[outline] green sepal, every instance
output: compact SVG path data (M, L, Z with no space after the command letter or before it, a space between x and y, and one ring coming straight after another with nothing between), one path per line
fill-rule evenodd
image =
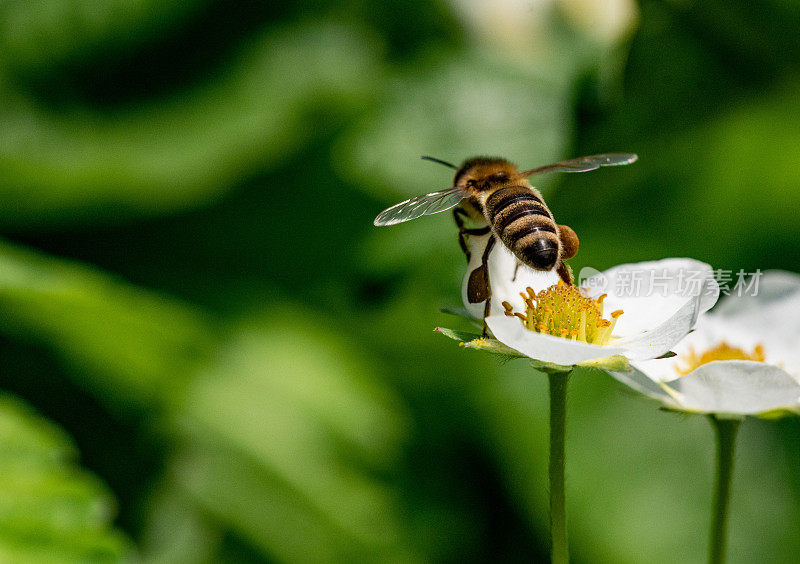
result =
M747 416L756 417L762 417L762 414L747 414L725 413L712 413L704 411L692 409L677 405L661 405L658 410L665 412L677 414L685 417L696 416L702 416L713 417L718 419L733 420L744 420ZM794 412L789 411L788 413L794 414ZM773 413L771 411L765 413Z
M594 359L578 363L578 366L584 367L595 368L603 370L616 371L626 371L629 367L629 361L625 356L619 355L612 355L612 356Z
M507 357L518 358L524 358L524 355L493 338L487 337L482 337L481 335L468 332L454 330L449 328L437 327L434 330L454 340L459 341L459 346L472 349L479 350Z
M746 418L747 414L729 413L708 413L708 417L713 419L731 421L742 421Z
M755 417L762 419L773 420L778 419L789 416L798 416L798 411L788 408L777 408L770 410L750 416Z
M789 408L778 408L759 413L746 414L728 413L712 413L675 406L664 406L659 407L661 411L676 413L686 416L695 415L705 415L715 417L720 419L737 420L742 420L747 417L751 417L768 420L774 420L792 416L796 417L799 415L797 411Z
M495 339L477 334L440 327L436 327L436 331L454 340L459 341L459 345L464 347L488 352L508 358L527 358L523 354ZM618 355L610 356L581 363L577 366L597 368L605 370L627 370L629 361L624 356ZM564 365L533 359L529 359L533 368L546 373L554 373L571 372L575 365Z
M531 359L531 364L534 369L548 374L559 373L569 373L574 369L575 365L561 365L550 362L546 362L534 359Z

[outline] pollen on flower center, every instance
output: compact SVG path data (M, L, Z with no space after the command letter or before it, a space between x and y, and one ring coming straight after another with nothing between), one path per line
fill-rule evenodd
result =
M604 345L608 343L617 319L623 313L620 309L610 314L611 320L603 319L603 303L606 293L594 300L582 294L578 287L559 281L559 283L537 293L529 287L521 295L526 305L525 313L514 312L512 306L504 301L505 315L519 318L525 327L532 331L566 338L591 344Z
M723 341L718 345L699 354L694 349L690 347L687 353L680 358L685 363L685 367L677 366L675 368L679 375L683 376L691 372L700 366L713 361L738 360L747 360L765 362L764 348L762 344L756 344L752 352L748 353L742 349L737 347L733 347Z

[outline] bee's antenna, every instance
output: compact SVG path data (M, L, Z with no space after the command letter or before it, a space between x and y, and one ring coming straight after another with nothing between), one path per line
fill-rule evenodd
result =
M450 163L434 157L428 156L421 156L422 159L430 161L449 167L453 169L458 169L458 167Z

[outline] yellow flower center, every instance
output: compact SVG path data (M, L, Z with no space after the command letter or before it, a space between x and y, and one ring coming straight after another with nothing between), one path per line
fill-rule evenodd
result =
M602 346L608 343L617 319L623 313L622 309L610 313L611 320L603 319L603 303L606 293L594 300L582 294L578 287L559 281L559 283L537 293L529 287L521 295L526 305L525 313L514 312L512 306L504 301L505 315L519 318L528 330Z
M765 362L764 348L762 344L758 343L750 354L738 347L733 347L723 341L714 347L705 351L701 354L697 354L694 349L690 347L687 353L680 358L685 363L684 367L678 366L674 367L680 376L686 375L700 366L713 361L738 360L747 360Z

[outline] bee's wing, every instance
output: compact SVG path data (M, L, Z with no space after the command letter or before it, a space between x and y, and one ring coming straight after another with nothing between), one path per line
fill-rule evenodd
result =
M551 172L584 172L594 170L603 166L613 166L626 165L635 162L638 158L637 154L617 153L608 153L581 157L543 166L520 173L525 176Z
M459 188L454 187L414 197L399 203L385 210L375 218L374 225L379 226L391 225L415 219L423 215L429 215L448 210L455 206L466 196L466 192Z

